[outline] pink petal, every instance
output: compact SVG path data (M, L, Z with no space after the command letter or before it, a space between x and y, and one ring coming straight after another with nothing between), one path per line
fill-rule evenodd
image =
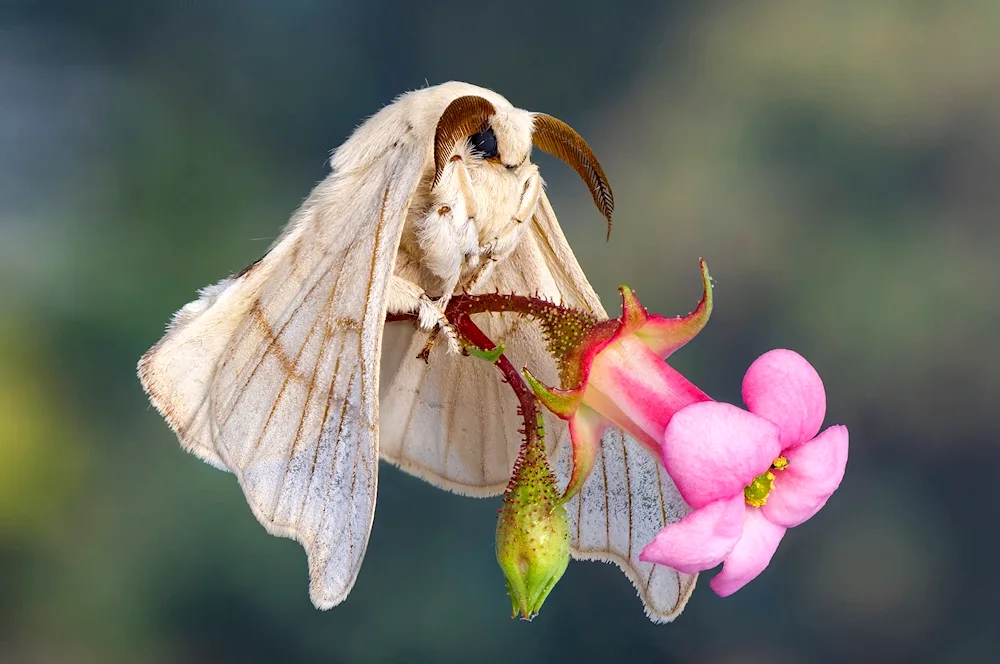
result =
M848 432L845 426L832 426L812 440L785 452L789 465L783 470L775 472L775 483L766 503L761 509L769 520L786 527L794 527L812 517L827 501L840 484L844 474L848 456Z
M643 550L639 556L639 560L669 566L683 573L693 573L714 567L730 555L742 535L745 516L743 493L736 496L714 502L692 512L679 521L665 526Z
M562 500L567 501L580 491L594 466L602 435L610 423L607 419L588 406L584 405L578 408L575 415L569 420L569 427L573 449L573 466L571 476L564 494Z
M668 423L664 433L663 458L665 469L672 478L685 501L696 509L720 499L739 494L742 500L744 489L753 479L766 471L781 451L778 428L767 420L729 404L714 402L703 402L688 406L678 411Z
M703 296L695 310L688 315L671 318L655 315L648 315L640 321L641 325L636 326L635 333L659 358L664 359L689 341L703 329L709 320L713 308L711 279L705 261L700 261L703 285ZM628 300L624 298L623 311L628 312ZM634 320L639 320L639 316L633 316ZM641 306L636 299L635 305ZM629 293L634 300L634 293Z
M746 514L742 537L726 560L722 571L711 580L710 585L719 596L724 597L731 595L755 578L766 568L773 556L787 528L771 523L758 509L746 506Z
M816 371L802 356L790 350L776 349L763 354L750 367L744 377L742 391L744 402L750 411L777 424L781 431L782 449L802 443L814 437L821 427L825 415L826 401L823 383Z

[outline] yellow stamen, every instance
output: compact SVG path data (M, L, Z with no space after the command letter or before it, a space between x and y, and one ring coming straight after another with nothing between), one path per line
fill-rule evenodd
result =
M767 471L753 480L744 490L746 502L753 507L759 508L766 504L767 498L773 486L775 476L771 471Z
M789 461L784 456L779 456L773 462L770 469L761 475L755 478L744 490L745 499L747 504L753 507L758 508L764 506L771 491L774 487L775 474L771 470L781 471L789 466Z

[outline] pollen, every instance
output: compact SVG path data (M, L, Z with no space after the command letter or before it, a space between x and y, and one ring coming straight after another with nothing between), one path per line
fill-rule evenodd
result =
M773 488L775 475L769 470L757 477L744 490L746 503L751 506L757 508L764 506L766 504L769 493Z
M769 470L754 479L749 485L745 487L744 492L746 503L752 507L759 508L766 504L768 497L774 486L775 475L773 471L781 471L788 467L789 463L788 459L782 456L778 456L773 462Z

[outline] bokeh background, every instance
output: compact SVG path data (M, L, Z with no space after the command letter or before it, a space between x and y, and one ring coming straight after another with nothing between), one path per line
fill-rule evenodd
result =
M1000 456L996 411L1000 385L1000 4L995 0L737 0L688 3L639 0L518 3L211 0L180 2L3 0L0 17L0 662L514 662L603 661L624 656L678 663L909 662L1000 662L998 548ZM497 501L450 496L383 465L378 512L365 565L350 599L333 611L317 612L308 601L305 557L295 542L269 537L248 510L235 480L184 453L140 391L133 367L173 312L207 285L257 258L326 168L324 160L361 120L404 91L453 78L497 89L516 105L560 116L589 138L616 191L616 225L610 242L582 184L563 164L540 158L555 208L584 268L612 311L618 283L630 283L654 312L688 312L698 296L697 258L706 257L717 281L716 312L707 330L672 362L714 397L738 401L741 376L754 357L773 347L795 348L813 362L828 384L828 421L851 427L851 458L841 490L815 519L788 534L768 571L740 593L722 601L702 582L680 620L665 626L649 625L629 581L612 565L574 562L534 623L513 621L492 547Z

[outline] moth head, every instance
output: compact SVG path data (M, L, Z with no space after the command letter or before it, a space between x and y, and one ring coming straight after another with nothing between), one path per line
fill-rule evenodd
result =
M513 170L528 160L532 144L567 163L578 173L587 185L598 208L607 220L608 232L610 236L614 203L611 187L597 157L583 138L566 123L550 115L528 112L475 95L462 95L449 102L437 122L434 141L434 162L435 170L432 186L436 186L455 147L461 141L468 141L470 151L484 160ZM506 101L499 97L498 102Z
M530 156L532 119L530 114L512 106L500 104L478 95L463 95L452 100L441 114L436 126L434 142L434 156L435 172L432 186L436 185L456 145L466 140L470 152L481 159L512 170L526 162Z

